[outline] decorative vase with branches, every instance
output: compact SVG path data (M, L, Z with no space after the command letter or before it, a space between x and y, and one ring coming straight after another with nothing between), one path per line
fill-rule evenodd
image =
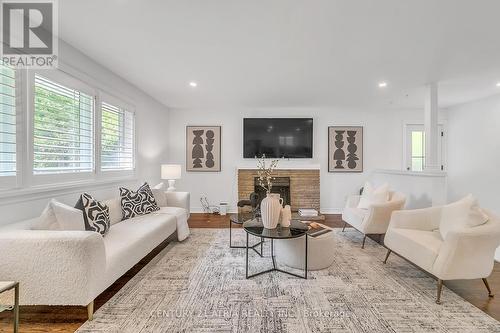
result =
M265 189L266 193L270 195L273 184L274 176L273 178L273 173L277 166L279 161L278 159L272 160L271 159L270 164L267 164L265 155L264 153L260 159L256 157L258 170L257 171L259 187L260 186Z
M268 164L265 159L265 155L262 155L262 157L257 159L257 165L258 183L266 192L266 197L261 202L261 217L264 228L273 229L277 227L279 220L283 202L283 199L277 194L271 194L274 178L273 173L278 164L279 160L273 160Z

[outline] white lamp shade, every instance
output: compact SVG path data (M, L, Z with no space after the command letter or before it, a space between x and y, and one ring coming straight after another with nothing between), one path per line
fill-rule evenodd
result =
M180 179L181 177L181 165L171 164L164 164L162 165L161 166L161 178L164 179L171 180Z

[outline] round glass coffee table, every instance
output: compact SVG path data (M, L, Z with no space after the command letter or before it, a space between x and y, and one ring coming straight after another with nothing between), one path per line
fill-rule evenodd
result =
M245 248L249 245L247 244L246 246L242 245L234 245L232 239L232 225L234 224L238 225L242 225L246 222L254 219L255 218L253 214L249 212L245 213L241 212L243 213L235 213L230 215L229 222L229 247L232 248ZM260 238L260 242L259 242L249 247L262 257L263 243L263 238ZM259 246L260 244L260 252L255 248Z
M291 220L291 225L286 228L279 226L274 229L265 229L260 218L256 218L243 223L243 227L246 232L246 279L251 278L269 272L276 271L288 274L297 277L307 279L308 242L308 226L297 220ZM298 238L303 236L305 239L305 259L304 274L303 276L290 272L285 271L277 267L274 252L274 240ZM249 275L248 269L249 265L249 259L248 255L249 251L249 235L253 235L265 239L271 239L271 255L273 266L273 268L253 274Z

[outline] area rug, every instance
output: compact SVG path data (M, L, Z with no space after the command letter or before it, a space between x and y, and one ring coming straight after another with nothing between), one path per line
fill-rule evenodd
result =
M475 307L448 289L443 288L443 305L435 305L436 283L430 276L395 255L391 256L386 266L382 262L387 250L369 239L364 249L361 249L361 235L353 230L343 232L333 231L336 243L334 264L328 269L310 272L308 280L299 279L276 271L245 280L245 249L229 249L229 229L193 229L190 238L180 243L171 243L113 297L95 313L94 320L83 325L77 332L312 332L500 332L500 323ZM272 267L271 258L260 258L252 250L250 254L250 273ZM245 235L242 229L233 229L233 242L244 242ZM269 246L266 242L264 254L269 254Z

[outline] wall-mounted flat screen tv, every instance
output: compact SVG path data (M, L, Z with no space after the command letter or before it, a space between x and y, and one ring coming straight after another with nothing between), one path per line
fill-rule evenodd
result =
M312 158L313 150L313 118L244 118L243 123L243 144L244 158L249 158L260 157L264 154L270 158Z

